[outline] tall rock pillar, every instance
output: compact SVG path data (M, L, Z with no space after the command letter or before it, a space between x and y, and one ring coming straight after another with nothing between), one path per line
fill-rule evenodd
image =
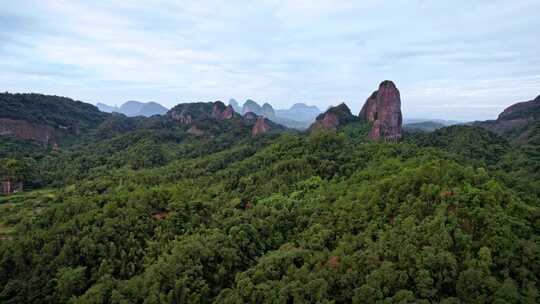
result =
M379 85L379 89L372 94L367 100L362 109L359 115L362 119L372 122L373 126L369 136L371 139L378 140L380 139L386 142L398 142L402 136L402 118L400 92L392 81L386 80Z

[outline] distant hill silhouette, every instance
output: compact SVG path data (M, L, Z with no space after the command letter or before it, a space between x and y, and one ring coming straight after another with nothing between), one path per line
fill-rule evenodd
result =
M241 114L245 114L249 112L266 117L275 122L291 128L302 130L307 129L315 120L318 115L323 112L315 106L309 106L303 103L297 103L288 109L275 109L270 103L265 103L261 106L255 100L248 99L241 107L235 99L230 99L229 103L235 111Z
M155 115L162 115L166 113L168 109L158 103L152 101L150 102L141 102L132 100L126 102L119 107L106 105L107 104L99 103L96 105L100 111L110 113L115 112L123 114L129 117L142 116L149 117Z

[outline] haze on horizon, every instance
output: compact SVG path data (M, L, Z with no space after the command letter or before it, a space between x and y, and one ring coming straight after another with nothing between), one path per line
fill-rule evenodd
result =
M180 102L227 100L234 98L241 102L249 98L281 109L301 101L323 109L345 101L356 114L366 99L384 78L394 80L401 92L405 117L439 118L461 120L479 120L495 118L500 111L514 102L532 99L540 94L540 0L452 1L319 1L172 1L28 1L4 1L0 13L0 90L12 92L32 92L67 96L88 102L118 105L128 100L156 101L170 108Z

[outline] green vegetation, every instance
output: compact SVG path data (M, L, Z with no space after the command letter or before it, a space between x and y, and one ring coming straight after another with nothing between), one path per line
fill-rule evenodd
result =
M164 118L132 119L111 116L81 141L59 151L43 151L3 160L5 172L39 177L33 191L0 198L0 302L5 303L538 303L540 278L540 178L537 128L527 146L511 146L506 139L478 127L454 126L426 134L412 134L400 144L384 144L365 140L370 125L356 120L333 132L321 130L308 134L281 133L251 138L248 126L238 119L194 121L206 133L200 137L187 133L188 126Z
M0 108L0 117L23 120L34 123L59 127L70 128L74 130L84 131L95 127L106 118L108 114L100 112L95 106L85 103L64 97L35 94L20 94L0 93L0 104L3 104Z

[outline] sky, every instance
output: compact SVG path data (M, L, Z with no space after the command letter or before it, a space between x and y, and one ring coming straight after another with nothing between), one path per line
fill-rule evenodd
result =
M318 105L322 110L345 101L355 114L382 80L393 80L401 92L402 108L405 118L439 118L465 121L491 119L512 103L533 99L540 94L540 0L462 0L442 1L420 0L383 0L346 1L334 0L180 1L140 0L106 1L0 0L0 91L29 92L66 96L87 102L119 105L127 100L156 101L168 107L185 102L227 100L234 98L241 102L250 98L262 103L269 102L277 108L286 108L297 102Z

